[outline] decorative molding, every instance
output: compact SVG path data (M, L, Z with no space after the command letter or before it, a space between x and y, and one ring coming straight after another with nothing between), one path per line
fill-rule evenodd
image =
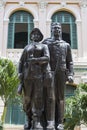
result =
M61 5L62 9L64 7L66 7L66 1L61 1Z
M50 23L52 22L52 19L46 19L48 20L45 22Z
M46 8L47 6L47 2L46 2L42 0L42 2L41 0L38 4L40 9L42 9L42 10Z
M22 1L19 1L19 6L24 7L24 3L25 4L24 0L20 0Z
M5 6L6 2L6 0L0 0L0 8L4 6Z
M81 8L86 8L87 6L87 0L80 0L79 4Z
M39 23L38 19L34 19L33 21L34 23L34 27L39 27Z
M8 17L6 20L5 17L3 21L5 22L9 22L9 21Z
M81 25L82 20L81 22L81 20L77 20L74 22L78 25Z
M4 19L9 19L9 17L13 11L14 13L15 11L20 9L21 8L17 5L15 6L10 6L10 8L5 12ZM27 12L32 12L32 14L34 17L34 18L38 20L38 14L36 10L30 5L28 5L28 7L23 6L25 7L20 7L23 8L25 10L29 11Z

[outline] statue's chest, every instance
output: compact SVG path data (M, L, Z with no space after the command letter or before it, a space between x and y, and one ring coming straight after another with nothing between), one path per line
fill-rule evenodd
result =
M51 51L51 55L54 55L56 57L62 56L66 56L66 46L63 44L53 44L55 45L51 46L50 51Z
M42 55L43 51L43 49L41 45L33 45L29 47L27 52L28 56L33 55L33 57L40 57Z
M43 49L41 45L37 46L38 45L35 45L34 52L34 57L41 57L43 53Z

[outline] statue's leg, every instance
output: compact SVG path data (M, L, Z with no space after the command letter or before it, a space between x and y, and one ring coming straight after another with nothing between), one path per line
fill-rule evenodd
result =
M64 95L65 81L65 72L64 71L60 71L56 73L58 74L55 75L55 95L56 101L57 105L56 103L55 116L55 120L56 118L55 123L55 127L59 128L57 129L60 130L64 130L63 122L64 116ZM56 115L57 112L57 117Z
M61 120L60 113L60 103L57 103L55 99L55 127L56 129L59 123L60 125Z
M64 101L62 100L58 102L57 101L57 105L55 111L55 128L57 129L58 127L58 130L64 130L63 120L64 118ZM56 116L56 114L57 114L57 115Z
M24 126L24 130L30 130L32 127L32 112L30 110L27 114L26 112L27 117L27 121Z
M44 86L43 91L43 100L44 108L42 112L41 118L40 119L41 125L42 125L44 130L46 130L47 124L47 120L46 111L47 105L46 107L47 103L46 105L47 95L47 87Z
M51 77L46 80L47 88L47 93L46 102L47 106L46 104L46 109L47 123L48 123L47 128L48 129L50 130L51 128L53 130L54 129L54 125L55 111L55 103L54 90L54 76L52 73L52 77Z
M34 129L40 129L44 128L41 126L40 119L42 114L43 108L43 90L42 77L38 78L37 77L34 81L34 95L33 104L34 102L32 110L33 112L33 117L34 125Z
M30 100L28 104L24 104L23 107L27 117L27 121L24 126L24 130L26 130L32 128L32 112L31 107L32 109L31 105ZM28 108L28 106L29 106L29 107Z
M31 82L28 80L27 79L24 83L24 99L23 108L25 112L27 117L27 121L24 126L24 130L30 130L32 127L32 97L31 99L32 89L33 89L32 86L32 80Z

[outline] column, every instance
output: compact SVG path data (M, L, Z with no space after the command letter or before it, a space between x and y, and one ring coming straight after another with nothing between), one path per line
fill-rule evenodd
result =
M3 40L3 23L4 11L4 6L2 1L0 1L0 58L2 55L2 49L3 51L2 47L3 49L3 43L4 45Z
M35 28L39 28L39 21L37 19L34 19L33 23L34 21L34 26Z
M5 58L6 56L7 47L8 35L8 27L9 19L4 19L4 24L3 35L4 33L3 37L3 41L2 54Z
M38 5L39 5L39 28L42 32L44 35L44 39L46 36L46 11L47 3L44 1L40 1Z
M82 47L83 51L83 53L82 51L84 60L86 58L87 60L87 2L84 2L84 0L81 4L81 9L82 23L82 43L83 49Z
M52 20L50 19L49 18L46 22L46 35L47 39L49 37L51 37L51 24Z
M83 55L83 51L82 38L82 30L81 25L82 27L81 22L82 24L81 20L76 20L77 28L77 41L78 53L78 59L82 57Z

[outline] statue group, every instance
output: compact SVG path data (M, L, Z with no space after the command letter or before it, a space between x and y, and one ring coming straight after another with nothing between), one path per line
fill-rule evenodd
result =
M66 85L66 81L71 82L73 82L73 73L74 75L73 68L73 63L71 51L70 44L62 40L62 31L61 24L59 23L52 23L51 30L51 37L44 40L43 39L43 35L39 29L35 28L31 31L30 35L30 39L31 41L24 49L19 62L18 75L20 80L20 84L18 88L18 92L20 95L23 89L24 100L23 104L23 108L25 112L27 117L27 121L25 125L24 126L24 130L64 130L64 124L63 126L64 120L64 90Z

